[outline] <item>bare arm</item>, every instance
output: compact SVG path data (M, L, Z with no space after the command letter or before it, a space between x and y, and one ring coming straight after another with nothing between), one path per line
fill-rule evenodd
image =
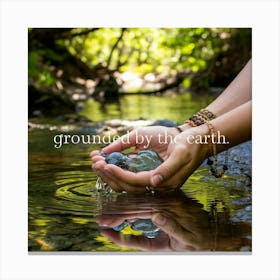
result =
M211 103L206 107L209 111L213 113L218 117L231 110L251 100L252 90L252 62L250 59L247 64L225 90ZM189 124L184 124L180 127L184 130L190 128Z
M173 189L181 186L193 172L197 169L204 159L212 155L212 144L198 143L194 142L190 143L188 139L193 139L200 136L204 137L210 134L208 126L205 124L200 126L188 129L176 137L176 141L168 144L165 154L166 159L159 167L154 170L135 173L124 170L114 165L106 164L104 160L99 160L98 155L93 155L93 159L95 163L93 167L98 172L102 172L102 176L111 187L117 191L125 191L129 192L146 191L145 186L152 186L158 189ZM229 144L217 144L218 152L220 152L245 141L251 139L251 101L247 102L211 121L214 129L224 135ZM154 148L162 145L158 143Z
M249 61L237 76L223 92L220 96L211 103L206 108L218 116L219 116L229 111L250 100L251 100L252 82L252 62L250 59Z
M206 158L211 155L211 145L199 144L191 144L186 141L187 137L210 135L208 126L205 124L195 127L190 127L187 123L181 126L184 131L178 135L178 142L175 143L169 142L164 145L160 144L156 141L151 142L149 148L158 152L165 161L159 167L152 171L145 171L137 173L133 173L113 165L107 164L97 151L92 151L93 168L103 179L117 191L145 191L145 186L152 186L158 188L175 188L181 186L186 180L202 162ZM251 83L252 78L251 69L251 59L240 73L218 98L206 108L218 116L211 122L217 131L224 135L229 143L228 145L217 145L218 152L220 152L245 141L251 139L251 90L252 92ZM149 128L143 128L138 132L142 135L148 135L157 137L158 133L162 133L163 127L151 127ZM119 141L104 148L104 152L109 153L116 151L120 151L128 147ZM172 137L178 134L175 129L165 128ZM134 134L132 133L127 136L133 140L129 146L135 146ZM136 145L137 150L143 148L141 147Z
M175 187L181 185L196 169L202 162L206 158L212 155L212 144L210 145L194 143L190 144L188 140L190 136L202 136L211 134L207 125L205 124L200 126L187 130L179 135L178 142L171 148L170 155L166 161L151 173L150 182L151 185L156 187L173 186ZM218 152L220 152L250 139L251 139L251 123L252 113L251 109L252 103L253 102L249 101L211 121L211 123L214 127L216 131L220 131L221 134L224 135L228 144L221 144L217 145Z
M249 101L211 121L217 131L218 129L222 134L226 136L226 138L229 143L228 145L218 145L218 152L222 151L246 141L251 139L251 132L252 110L252 101Z

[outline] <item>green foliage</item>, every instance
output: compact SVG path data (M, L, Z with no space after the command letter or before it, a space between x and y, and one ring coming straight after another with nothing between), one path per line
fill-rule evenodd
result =
M183 85L188 88L194 81L191 77L198 77L195 84L206 88L213 83L220 83L221 79L225 80L221 83L226 83L234 77L251 55L251 29L247 28L97 28L92 31L87 28L74 28L67 30L63 33L58 28L57 36L53 36L56 46L67 49L70 54L93 69L96 65L101 64L111 70L121 72L129 71L141 76L151 73L165 77L181 72L187 74L188 78L184 80ZM29 75L35 79L38 83L51 85L56 81L50 69L53 61L63 63L63 58L57 50L45 47L34 50L29 53ZM64 35L59 39L59 33ZM65 36L66 32L70 33Z
M201 72L214 67L221 65L219 58L226 56L233 44L236 44L236 36L240 43L240 38L243 38L242 45L248 44L248 40L251 30L247 29L221 28L130 28L125 30L123 36L119 42L110 62L109 68L118 70L121 72L129 71L142 75L153 72L153 73L167 75L181 71L193 73ZM121 33L121 28L101 28L95 32L91 33L85 38L77 36L71 40L66 41L69 50L73 55L77 55L84 61L92 65L106 62L114 45ZM206 79L203 83L208 83L211 81ZM211 77L214 73L209 73ZM190 82L186 80L185 84Z
M190 78L185 78L182 83L184 87L188 88L191 84L191 82Z
M48 65L48 60L45 65L44 63L43 65L41 57L44 55L44 50L41 50L37 51L33 51L29 52L28 59L28 72L29 78L33 79L34 83L41 85L46 85L51 86L55 84L55 78L51 72L50 68ZM56 55L50 50L46 50L47 53L52 53L52 55Z
M36 76L38 72L39 68L39 64L40 56L38 52L30 52L28 56L28 74L31 76Z
M51 86L55 84L55 79L52 75L50 71L46 69L44 69L40 74L39 72L38 78L38 82L41 84L43 84Z

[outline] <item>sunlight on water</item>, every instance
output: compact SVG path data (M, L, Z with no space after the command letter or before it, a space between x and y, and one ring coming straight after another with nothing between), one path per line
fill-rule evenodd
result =
M91 150L100 148L96 146L70 145L54 150L52 141L54 132L47 130L31 130L29 134L29 194L28 198L29 216L29 251L86 251L95 252L114 251L118 252L135 251L235 251L251 251L251 187L248 183L246 173L251 167L251 163L241 159L237 162L231 160L231 167L225 178L217 179L210 176L207 166L203 164L187 181L183 186L181 192L174 192L167 195L157 194L145 194L141 195L113 193L109 195L103 195L97 192L95 187L97 176L91 169L91 162L88 156ZM108 105L109 115L98 109L98 104L92 102L87 104L84 110L84 114L96 120L116 118L135 119L137 115L151 119L162 118L180 122L188 112L193 112L200 106L201 101L194 101L187 95L172 97L168 99L140 97L127 97L121 100L121 112L112 109L115 105ZM145 230L158 230L150 222L151 216L157 213L163 213L187 230L192 232L199 238L192 244L187 240L179 242L176 236L171 237L161 230L155 236L145 236ZM251 143L245 143L243 149L251 150ZM125 227L113 231L124 222ZM241 166L242 172L236 170ZM165 110L159 108L167 106ZM93 109L98 111L93 114ZM230 154L234 155L234 149ZM141 226L143 231L139 231Z
M94 121L101 121L118 118L132 120L141 118L144 119L168 119L180 123L184 121L187 117L201 109L201 107L207 106L214 96L205 96L193 98L190 93L180 95L173 95L168 98L163 98L159 96L131 95L125 96L121 99L119 104L109 104L102 106L97 101L88 101L81 113L83 115Z

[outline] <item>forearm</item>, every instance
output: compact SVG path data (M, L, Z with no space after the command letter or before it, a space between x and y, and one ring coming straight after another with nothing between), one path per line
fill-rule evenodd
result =
M217 116L220 116L225 113L251 100L252 82L252 61L250 60L238 75L223 92L220 96L216 98L213 102L205 108L212 112Z
M205 108L206 109L218 117L230 111L247 102L251 100L252 88L252 64L250 60L238 75L232 82L224 91L224 92ZM186 122L180 126L180 129L184 131L190 128L190 124Z
M252 111L251 107L252 105L250 100L234 109L211 121L211 125L212 124L216 132L220 131L220 135L225 136L225 140L228 144L222 144L216 143L217 151L220 152L251 139L251 131ZM200 135L210 135L211 133L207 124L205 124L195 128ZM209 153L212 153L211 149L209 149ZM222 136L220 141L223 141Z

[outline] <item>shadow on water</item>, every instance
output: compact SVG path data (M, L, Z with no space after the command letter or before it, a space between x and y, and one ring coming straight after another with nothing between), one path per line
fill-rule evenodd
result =
M192 175L182 187L181 191L164 194L144 194L140 195L111 193L111 195L103 195L97 192L95 187L97 176L91 169L91 162L88 156L91 150L100 148L100 146L78 144L74 145L66 145L58 149L54 148L53 137L58 132L48 129L34 129L29 132L29 148L28 223L29 251L60 251L117 252L166 251L181 252L198 251L202 252L221 251L234 252L251 251L251 187L248 181L248 173L251 169L251 141L229 150L229 169L226 176L220 180L209 175L209 171L205 163ZM159 229L151 222L151 216L156 213L162 213L175 230ZM220 158L223 163L223 153Z

